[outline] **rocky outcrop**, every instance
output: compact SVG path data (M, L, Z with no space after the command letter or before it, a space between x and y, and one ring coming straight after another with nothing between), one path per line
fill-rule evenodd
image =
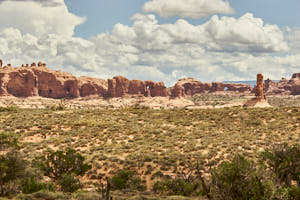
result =
M25 97L38 96L57 99L62 98L68 98L85 97L93 95L99 96L105 98L124 97L134 95L149 97L155 97L159 96L164 97L178 98L190 96L197 94L212 92L233 92L248 93L255 91L257 96L261 96L258 85L253 91L250 85L246 84L217 82L209 83L203 83L192 78L180 79L173 87L167 88L163 82L146 81L138 80L129 80L125 77L119 76L106 80L87 77L76 77L68 73L60 71L55 71L47 68L45 63L39 62L37 65L34 61L30 66L27 64L17 68L12 68L10 64L0 68L0 95L10 95L18 97ZM265 81L265 85L267 94L287 94L300 95L300 72L293 75L290 80L283 79L278 82L271 81L269 79ZM0 66L2 66L2 62L0 59Z
M265 84L263 80L264 79L262 74L257 74L257 80L256 84L254 88L255 98L248 100L244 105L244 106L259 107L263 108L266 107L271 107L267 101L265 91L266 89Z
M168 89L166 87L163 82L146 81L145 80L146 87L146 91L147 95L153 97L158 96L165 97L170 96Z
M98 95L102 97L105 97L107 94L108 85L106 80L94 78L82 76L82 77L77 78L79 79L80 90L79 88L80 95L81 97L85 97L93 95Z
M92 94L96 94L100 96L106 96L107 87L105 85L106 81L99 79L93 79L77 78L71 74L59 71L55 71L47 68L44 63L39 63L39 67L33 64L32 63L32 67L26 67L24 64L23 67L17 68L5 67L0 70L0 95L12 95L18 97L24 97L39 96L49 98L53 98L57 99L62 98L75 98L81 96L87 96ZM95 88L94 91L90 88Z
M265 89L265 85L263 81L263 75L261 74L257 74L257 82L254 88L256 99L256 101L264 101L266 100Z
M266 92L267 95L280 95L278 94L285 95L300 95L300 73L296 73L294 74L293 74L291 79L289 80L283 78L278 82L273 81L269 80L270 79L265 80Z
M185 79L181 79L176 83L174 87L171 88L171 97L177 97L192 96L196 94L199 94L209 92L222 92L226 91L237 92L251 92L252 89L250 85L248 84L227 83L220 82L206 83L204 83L196 80L192 78L187 78Z
M38 95L37 80L36 76L33 71L21 70L17 71L15 71L8 74L8 80L6 85L6 89L7 93L17 97L23 97L36 96Z
M108 79L108 88L107 97L113 98L114 97L123 97L127 95L141 95L151 97L160 96L164 97L169 96L169 93L163 82L146 81L136 80L129 80L126 78L121 76L117 76L112 79Z

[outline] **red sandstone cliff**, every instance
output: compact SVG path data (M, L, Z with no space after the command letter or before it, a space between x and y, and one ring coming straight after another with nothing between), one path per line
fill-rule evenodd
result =
M97 94L102 96L106 95L107 85L105 80L82 77L78 78L66 72L58 71L51 70L44 66L37 67L36 66L32 67L25 67L17 68L5 67L0 69L0 95L12 95L18 97L24 97L39 96L49 98L75 98L81 96L87 96Z
M47 68L45 64L40 62L36 65L34 62L29 68L28 65L17 68L13 68L9 65L1 68L2 62L0 62L0 95L10 95L18 97L25 97L38 96L50 98L69 98L84 97L92 95L97 95L104 98L122 97L130 95L139 95L147 97L154 97L158 96L175 98L179 97L194 96L192 95L208 92L228 91L239 92L246 92L250 93L253 90L250 85L246 84L225 83L221 82L204 83L191 78L183 79L179 80L173 87L168 88L161 82L134 80L129 80L125 77L119 76L106 80L87 77L80 77L78 78L68 73L60 71L55 71ZM285 94L300 95L300 73L298 73L293 75L290 80L282 79L279 83L268 80L265 81L267 95L274 94Z

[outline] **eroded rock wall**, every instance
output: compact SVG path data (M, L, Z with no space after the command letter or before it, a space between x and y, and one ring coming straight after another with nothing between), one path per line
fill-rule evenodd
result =
M52 70L46 67L46 64L39 62L37 66L34 62L30 68L28 64L18 68L13 68L8 63L5 67L0 67L0 95L10 95L18 97L24 97L39 96L49 98L68 98L85 97L93 95L99 96L104 98L125 97L129 95L136 95L148 97L155 97L159 96L177 98L191 96L198 94L212 92L232 92L249 93L254 91L251 86L247 84L229 83L218 82L208 83L204 83L191 78L181 79L172 87L167 88L163 82L146 81L136 80L129 80L125 77L119 76L106 80L87 77L77 77L65 72ZM266 94L285 94L300 95L300 73L295 73L290 80L283 79L278 82L274 82L269 79L265 81Z
M40 64L40 67L27 67L15 68L7 67L0 69L0 95L10 95L18 97L24 97L39 96L49 98L53 98L57 99L62 98L75 98L81 96L91 95L92 90L86 88L89 84L96 88L93 94L97 94L100 96L106 95L105 87L100 84L98 85L92 81L90 83L83 81L68 73L57 71L51 70Z

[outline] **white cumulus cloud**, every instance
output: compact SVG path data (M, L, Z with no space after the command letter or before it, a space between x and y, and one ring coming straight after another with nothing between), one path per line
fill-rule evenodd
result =
M230 6L229 2L222 0L152 0L145 3L143 7L143 12L154 12L159 14L160 16L165 17L176 16L184 18L193 18L197 19L201 18L206 17L213 14L233 14L234 12L233 8Z
M33 35L40 36L46 34L51 34L66 35L71 36L74 34L74 30L76 26L84 22L85 18L80 17L73 14L69 12L63 0L52 0L51 3L57 3L56 6L45 6L38 1L3 1L0 5L0 12L2 17L0 17L0 30L6 28L17 28L24 34L28 33Z
M62 18L58 27L46 17L38 17L35 12L31 15L24 10L25 15L18 14L9 21L0 20L0 57L5 64L10 63L14 66L33 62L44 61L51 68L66 71L78 76L84 75L102 78L109 78L120 75L133 79L164 81L167 85L171 85L181 77L193 77L202 81L244 80L255 79L256 73L264 73L266 78L279 79L283 76L288 77L300 69L300 51L298 29L289 29L282 31L275 25L265 24L262 19L256 18L251 14L246 14L240 18L212 16L206 23L196 26L183 19L179 19L173 24L160 24L154 15L137 14L132 17L133 25L129 26L121 24L116 24L110 33L102 33L87 39L72 36L75 27L83 19L68 12L63 1L63 6L49 7L36 2L26 1L26 4L32 3L39 8L41 13L55 14L57 8L64 10L66 16L75 16L74 24L69 24ZM34 19L40 19L42 23L41 29L32 30L27 27L33 27ZM15 2L14 9L19 10L24 9L24 1ZM0 10L7 10L9 1L5 1L0 6ZM51 31L42 31L44 26L51 27ZM29 20L28 24L22 22L24 16ZM67 31L60 26L68 27ZM292 48L290 52L288 46ZM297 42L292 45L293 41Z
M252 13L247 13L238 19L231 17L222 17L220 20L218 16L213 16L210 20L203 25L204 28L207 34L208 33L211 40L207 47L207 48L211 50L222 51L229 51L236 52L234 51L247 52L259 53L262 52L269 52L286 51L288 50L288 46L286 42L282 31L275 25L264 24L263 20L259 18L255 18Z

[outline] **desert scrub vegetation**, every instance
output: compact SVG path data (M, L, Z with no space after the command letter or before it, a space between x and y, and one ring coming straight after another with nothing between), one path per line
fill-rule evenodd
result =
M0 161L0 170L1 196L10 196L10 198L21 200L25 199L54 199L76 199L81 200L97 199L101 200L118 199L164 199L165 195L178 195L165 199L184 199L183 196L193 198L215 200L230 200L234 199L241 200L255 199L259 200L263 199L268 200L296 200L300 198L300 161L300 144L290 146L285 144L281 145L276 145L260 154L260 162L255 163L253 160L248 159L237 153L231 161L222 161L219 165L209 169L209 178L204 177L202 165L199 161L195 162L188 162L188 167L175 177L163 174L161 171L157 171L153 176L155 183L150 191L144 192L146 188L137 171L123 170L118 171L111 177L105 177L106 181L106 185L101 183L95 192L76 192L79 188L80 182L74 175L82 175L91 167L81 162L83 157L72 149L68 149L64 151L46 152L44 158L38 158L32 162L37 166L48 176L53 178L52 182L39 182L34 178L40 174L37 170L27 175L28 167L20 162L15 162L17 155L9 155L13 151L12 147L9 152L1 154ZM41 165L36 165L39 161ZM118 193L120 190L122 194Z
M48 151L54 152L70 148L81 154L92 168L83 176L64 177L65 183L69 181L76 183L78 178L83 190L89 190L96 191L100 179L104 177L112 177L122 170L135 172L140 178L140 183L146 187L146 192L153 191L153 187L158 180L185 186L181 174L189 169L188 161L199 161L202 166L204 175L210 177L210 169L217 167L224 161L231 160L238 154L256 163L261 159L261 153L275 145L285 143L290 146L299 143L300 127L300 107L250 108L241 108L237 107L216 109L167 109L155 110L143 107L135 106L118 109L111 108L93 109L54 109L50 108L44 109L8 109L0 112L0 132L14 134L19 140L19 150L26 162L30 162L37 157L42 156ZM177 195L175 191L158 191L158 195ZM37 177L33 180L27 181L40 186L41 180ZM293 189L282 187L281 191L288 192ZM159 170L164 177L154 176ZM196 189L201 190L201 185ZM49 195L53 195L50 190Z
M191 97L189 99L194 102L196 106L208 106L213 105L211 106L223 105L231 103L244 103L248 100L242 95L233 93L225 94L220 94L206 93L204 94L198 94Z
M283 107L290 106L299 107L300 105L300 97L298 96L290 96L286 97L274 96L270 96L272 97L268 97L268 101L270 105L278 107Z

